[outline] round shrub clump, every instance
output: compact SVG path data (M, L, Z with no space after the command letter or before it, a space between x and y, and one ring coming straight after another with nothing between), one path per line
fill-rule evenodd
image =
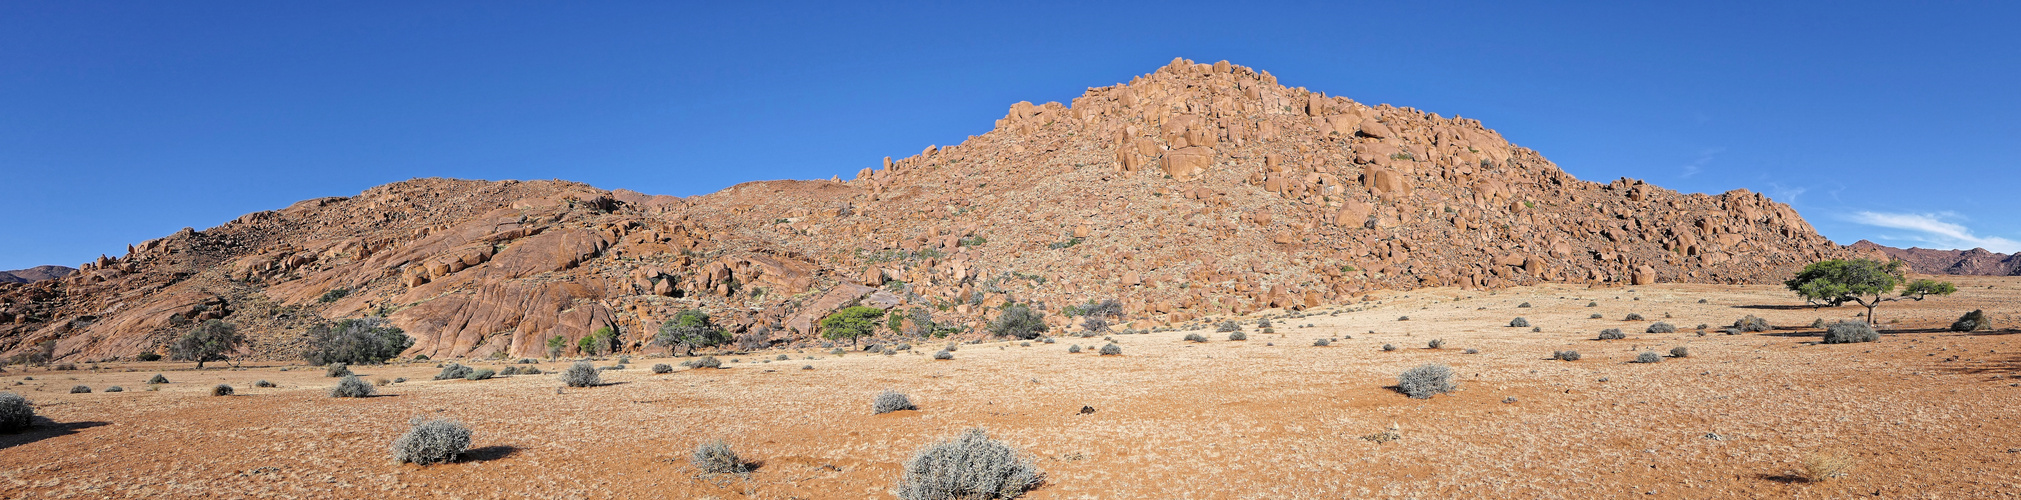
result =
M463 379L469 376L474 370L471 368L455 363L447 363L439 374L434 377L435 380L444 380Z
M1241 326L1235 321L1230 320L1228 321L1224 321L1218 324L1216 330L1217 333L1222 332L1235 332L1241 330Z
M1208 339L1201 335L1196 333L1189 333L1184 338L1185 341L1199 343L1208 342Z
M873 399L873 414L880 414L904 410L917 410L916 406L911 402L906 394L887 388Z
M354 375L350 375L342 378L330 392L330 397L347 398L360 398L374 396L377 391L373 386Z
M1032 460L1003 442L989 438L983 429L969 429L954 439L939 442L917 451L906 464L898 488L898 497L903 500L988 499L1012 499L1037 486L1043 479L1043 474L1037 470Z
M92 389L87 386L83 385L78 385L73 387L69 392L73 394L86 393L91 393Z
M1629 313L1624 317L1624 321L1643 321L1645 318L1638 313Z
M722 364L720 360L711 356L705 356L701 358L682 362L682 365L688 367L697 369L701 368L720 369Z
M1684 358L1689 357L1689 351L1687 347L1682 346L1678 346L1670 349L1670 356L1677 358Z
M347 376L353 374L345 363L330 363L326 369L326 376L333 378Z
M1078 345L1071 345L1067 351L1069 353L1078 353L1082 351L1082 348Z
M1863 322L1853 321L1841 321L1828 326L1822 343L1829 344L1872 342L1880 340L1878 332L1869 325Z
M234 388L226 384L217 384L212 388L211 393L212 396L229 396L233 395L235 391Z
M1526 318L1521 317L1517 317L1510 322L1508 326L1511 327L1531 327L1530 321L1529 323Z
M424 466L453 461L470 446L472 431L466 426L453 420L441 419L432 420L418 416L410 420L411 429L393 441L390 447L395 462L409 462Z
M1743 332L1763 332L1773 330L1770 324L1765 320L1752 315L1748 315L1734 322L1733 328Z
M1651 325L1646 331L1648 333L1675 333L1677 330L1675 326L1665 322L1658 322Z
M1434 339L1427 342L1427 347L1431 349L1442 349L1446 342L1441 339Z
M254 383L255 387L262 388L271 388L276 387L276 384L266 380L260 380Z
M651 372L655 374L664 374L671 373L673 370L672 366L664 363L652 365Z
M1246 341L1247 339L1246 333L1239 331L1229 333L1228 340L1233 341Z
M698 469L710 474L729 474L746 472L748 468L742 459L738 457L726 442L721 440L715 440L698 446L694 451L691 457L691 464Z
M10 392L0 392L0 432L13 432L28 428L32 425L34 413L33 405L24 397L16 393Z
M171 382L167 379L164 375L160 374L156 374L148 380L146 384L167 384Z
M1625 334L1619 329L1613 329L1612 328L1601 331L1598 337L1601 340L1616 340L1625 338Z
M1950 326L1950 330L1956 332L1970 332L1984 330L1991 330L1993 327L1987 315L1981 310L1975 310L1962 316Z
M124 391L123 387L119 386L110 386L105 389L104 392L113 393L122 392Z
M947 350L940 350L932 357L937 360L953 360L953 354Z
M1322 338L1314 340L1313 346L1320 347L1324 347L1329 346L1331 342L1329 339Z
M1553 355L1553 359L1565 361L1578 361L1581 357L1580 353L1576 351L1556 351Z
M562 372L560 376L561 381L569 387L592 387L600 384L600 377L598 371L589 361L578 361Z
M1398 391L1414 399L1428 399L1437 394L1452 392L1456 388L1451 379L1452 371L1448 366L1437 364L1426 364L1406 371L1398 376Z
M1385 344L1381 347L1383 351L1394 351L1398 348L1392 344Z
M1100 349L1098 354L1102 356L1107 356L1122 355L1122 349L1117 344L1107 344Z
M1636 363L1657 363L1662 361L1663 357L1652 351L1645 351L1640 353L1635 360Z

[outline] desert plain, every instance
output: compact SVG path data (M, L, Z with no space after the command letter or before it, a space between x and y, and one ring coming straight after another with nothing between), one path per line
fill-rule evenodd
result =
M435 361L353 367L366 380L405 378L367 399L332 398L322 368L276 362L219 363L125 362L82 364L75 371L9 366L0 383L33 401L38 418L32 430L0 436L0 497L28 498L889 498L906 459L922 447L976 426L1026 452L1046 477L1026 498L2011 498L2021 493L2021 339L2014 324L2021 277L1944 276L1960 288L1953 296L1884 304L1880 342L1824 345L1812 321L1857 320L1861 307L1813 308L1779 286L1690 284L1603 287L1549 284L1489 291L1436 288L1374 293L1358 305L1269 311L1239 318L1248 340L1232 341L1213 328L1108 336L1123 354L1100 356L1101 336L962 343L949 361L932 358L948 341L909 339L912 349L892 355L811 348L716 353L724 367L653 374L648 367L685 358L632 356L624 369L602 371L605 386L563 389L554 374L573 360L535 360L546 374L437 382ZM425 467L391 461L388 446L414 416L452 417L475 430L472 448L459 462ZM1433 362L1453 368L1457 392L1413 400L1394 390L1399 372ZM754 467L748 474L704 474L687 463L696 444L722 438ZM919 410L872 415L870 399L885 388L907 393ZM1972 309L1986 309L1997 329L1971 333L1945 331L1951 320ZM1847 464L1835 477L1806 481L1804 463L1824 457ZM1774 331L1728 335L1720 329L1749 314L1767 319ZM486 369L514 366L510 359L461 362ZM1625 340L1596 340L1606 327L1625 330ZM1656 321L1677 325L1675 333L1643 333ZM1643 351L1665 355L1659 363L1631 363ZM1550 359L1564 349L1582 353L1577 362ZM237 389L231 397L210 395L221 382ZM1506 326L1521 316L1537 329ZM159 372L170 384L144 383Z

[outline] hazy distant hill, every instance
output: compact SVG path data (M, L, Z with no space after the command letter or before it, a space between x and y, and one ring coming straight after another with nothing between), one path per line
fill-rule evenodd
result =
M0 271L0 283L30 283L50 279L62 277L77 271L73 268L62 266L45 265L27 269L8 271Z

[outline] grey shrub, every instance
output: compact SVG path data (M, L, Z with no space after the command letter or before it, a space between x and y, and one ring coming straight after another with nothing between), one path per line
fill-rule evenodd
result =
M1511 327L1531 327L1530 321L1529 323L1526 318L1521 317L1517 317L1510 322L1508 326Z
M342 377L330 391L330 397L351 398L373 397L377 390L370 384L353 375Z
M969 429L954 439L939 442L921 449L906 463L897 491L899 498L906 500L946 500L953 499L974 500L1015 498L1043 482L1043 474L1037 470L1032 460L1002 442L989 438L983 429Z
M1606 329L1600 332L1598 338L1602 340L1616 340L1625 338L1625 334L1619 329L1609 328L1611 329Z
M873 414L880 414L904 410L917 410L916 406L911 402L906 394L890 389L886 389L873 398Z
M444 419L428 419L418 416L410 420L411 429L391 442L390 450L395 461L427 465L449 462L468 449L471 442L472 432L467 426L456 421Z
M691 464L698 469L708 473L717 474L731 474L748 472L748 468L744 461L737 455L725 441L716 440L699 445L693 452L691 458Z
M590 387L599 385L600 379L598 371L590 362L580 361L573 364L561 373L560 378L563 383L570 387Z
M1872 342L1880 340L1878 332L1869 325L1863 322L1853 321L1841 321L1828 326L1822 343L1829 344Z
M1456 388L1452 380L1452 371L1448 366L1437 364L1426 364L1406 371L1398 376L1398 390L1408 396L1415 399L1428 399L1437 394L1452 392Z
M1117 344L1108 344L1099 349L1099 355L1107 356L1122 355L1122 349Z
M13 392L0 392L0 432L13 432L28 428L32 425L34 414L34 407L25 397Z
M1663 357L1652 351L1644 351L1639 354L1635 360L1636 363L1657 363L1662 361Z
M1675 326L1665 322L1657 322L1648 327L1647 333L1675 333L1677 330Z

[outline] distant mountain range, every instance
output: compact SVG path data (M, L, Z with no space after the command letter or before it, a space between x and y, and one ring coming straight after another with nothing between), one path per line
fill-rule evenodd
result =
M1891 257L1907 261L1914 272L1929 274L2012 276L2021 275L2021 253L2013 254L1994 253L1982 248L1967 250L1944 250L1913 248L1904 249L1880 245L1864 239L1848 247L1856 251L1878 250Z
M27 269L7 271L0 271L0 283L29 283L66 276L77 270L73 268L62 266L45 265Z

